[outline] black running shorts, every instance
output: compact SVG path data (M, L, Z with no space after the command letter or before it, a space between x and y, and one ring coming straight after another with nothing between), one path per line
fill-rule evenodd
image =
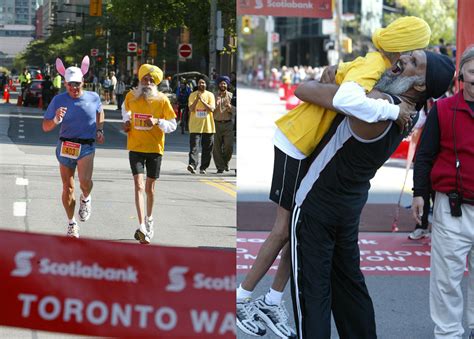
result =
M161 167L162 155L158 153L144 153L140 152L130 151L129 154L129 159L130 165L133 175L139 174L143 174L146 166L146 177L154 179L158 179L159 177Z
M302 179L306 174L310 163L308 158L300 160L292 158L276 147L274 147L275 152L272 182L270 193L270 199L282 207L290 211L293 209L295 202L295 195Z

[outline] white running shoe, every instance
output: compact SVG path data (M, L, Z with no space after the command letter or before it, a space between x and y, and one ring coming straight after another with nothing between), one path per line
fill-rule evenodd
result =
M84 200L82 193L81 195L80 198L80 205L78 213L79 215L79 219L81 222L85 222L86 221L90 218L91 210L91 196L90 194L87 201Z
M236 316L237 326L245 333L254 336L262 336L266 334L266 330L264 324L260 320L257 314L257 309L254 303L250 298L246 298L241 302L237 302L236 307Z
M146 216L145 217L145 224L148 235L150 240L153 238L154 234L154 229L153 224L154 226L154 220L152 217L150 218Z
M67 235L68 237L72 237L79 238L79 227L77 223L78 222L72 222L74 223L69 223L67 227Z
M408 238L412 240L417 240L428 237L430 236L430 232L426 229L418 228L416 229L408 235Z
M279 305L270 305L265 302L265 296L261 296L255 300L255 306L257 309L257 314L268 327L277 335L282 338L291 338L297 339L296 332L289 324L289 314L285 307L283 302Z
M142 224L135 232L134 237L137 240L142 244L149 244L151 240L148 234L148 232L145 225Z

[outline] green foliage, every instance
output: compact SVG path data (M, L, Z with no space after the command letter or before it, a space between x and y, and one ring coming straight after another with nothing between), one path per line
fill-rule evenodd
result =
M0 66L0 73L6 74L9 75L10 73L10 71L6 68L2 66Z
M436 45L439 43L439 39L442 38L448 43L454 43L455 39L455 31L457 15L455 0L421 0L417 1L409 0L393 0L391 1L403 9L403 13L392 13L384 16L384 27L401 16L413 15L424 19L430 26L432 33L430 43L430 45Z
M37 40L30 43L25 52L16 58L17 66L53 64L57 56L61 57L65 63L70 65L79 63L83 56L90 53L90 49L95 48L99 49L99 54L105 60L106 40L106 35L96 36L96 29L101 27L103 32L109 31L108 45L110 54L114 55L116 60L124 60L127 54L125 47L130 38L131 32L140 33L144 23L146 28L152 35L152 39L158 43L159 59L176 59L176 41L171 41L169 31L183 27L187 27L191 33L191 40L194 54L208 57L209 41L210 0L143 0L139 1L119 0L105 1L106 9L101 17L85 17L83 22L79 23L59 26L54 27L49 38L45 40ZM225 42L229 41L229 36L236 36L235 21L235 0L217 0L217 8L222 11L222 26L225 30ZM225 53L235 53L236 46L226 46ZM167 44L166 50L162 45L166 38Z
M184 13L188 11L187 8L191 8L193 11L197 10L189 3L192 1L160 0L143 0L139 1L119 0L111 0L110 12L120 23L125 24L132 22L137 23L144 22L147 28L159 31L167 31L172 28L178 27L184 25ZM209 1L201 1L205 2Z

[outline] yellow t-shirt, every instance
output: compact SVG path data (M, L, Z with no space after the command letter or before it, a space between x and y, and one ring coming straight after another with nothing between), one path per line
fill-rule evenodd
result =
M132 91L127 94L124 103L125 109L131 113L131 128L128 133L127 144L127 150L146 153L155 153L164 154L165 133L156 125L148 127L143 122L150 117L168 120L177 118L168 98L163 93L159 93L158 98L150 100L146 100L142 97L136 99Z
M203 103L199 101L196 106L194 111L190 110L189 123L189 133L215 133L215 126L213 116L213 112L209 111ZM210 106L215 107L215 98L213 93L208 91L204 91L201 95L202 99ZM196 92L191 93L188 100L188 106L191 106L197 97L198 91L194 91Z
M276 121L277 126L294 146L308 157L311 154L319 143L324 135L329 129L333 120L337 113L314 104L303 102ZM363 57L359 57L350 62L342 63L338 66L336 77L336 83L340 85L344 82L352 81L357 83L369 92L380 78L387 68L391 67L391 63L378 52L372 52Z

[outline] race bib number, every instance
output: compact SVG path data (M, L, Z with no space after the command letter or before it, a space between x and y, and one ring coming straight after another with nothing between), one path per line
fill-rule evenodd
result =
M150 114L135 113L133 114L134 124L134 128L137 130L151 130L153 126L146 126L145 121L148 119L154 117Z
M63 141L61 144L61 148L60 155L67 158L74 159L78 159L81 149L81 144L68 141Z
M199 118L206 118L208 113L207 110L197 110L196 113L196 117Z

